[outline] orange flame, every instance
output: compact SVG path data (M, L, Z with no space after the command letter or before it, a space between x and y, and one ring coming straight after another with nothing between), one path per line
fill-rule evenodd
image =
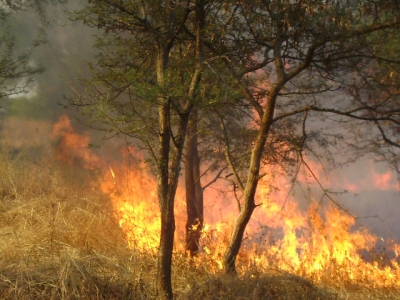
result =
M77 163L83 163L85 168L92 168L99 163L99 158L95 155L92 152L89 148L89 144L90 138L89 134L80 134L76 133L69 119L66 115L62 115L57 123L53 127L51 134L51 138L56 147L55 148L55 158L61 161L66 162L70 164Z
M257 198L262 205L257 209L247 231L238 260L239 271L253 268L266 269L272 267L282 269L318 282L327 281L339 284L356 282L373 287L400 287L400 281L400 246L391 240L389 249L392 256L391 260L375 250L380 239L364 229L354 230L355 219L332 205L323 207L315 201L310 204L307 210L300 209L294 198L287 199L285 192L290 189L291 183L282 176L265 176L265 183L259 186ZM160 220L156 189L156 180L149 172L142 157L127 146L121 156L124 158L120 164L116 163L103 170L100 185L103 192L109 195L114 207L114 214L126 236L127 242L132 249L147 251L156 251L159 241ZM216 271L222 268L222 258L227 246L234 222L238 214L236 205L227 192L224 197L209 188L205 193L206 220L201 241L203 251L196 260L210 262L210 271ZM62 117L53 130L53 135L63 147L56 155L72 155L85 161L84 167L88 167L95 163L99 165L101 160L86 147L89 140L88 136L75 133L66 117ZM177 252L184 253L184 235L185 218L184 190L179 187L176 202L177 226L178 230L175 242ZM273 180L280 189L272 192L268 183ZM388 181L387 177L383 176L383 185Z

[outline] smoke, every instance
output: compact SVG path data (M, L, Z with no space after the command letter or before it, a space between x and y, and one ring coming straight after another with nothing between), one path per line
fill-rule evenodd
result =
M363 158L353 163L348 164L344 167L331 170L326 170L322 168L320 164L313 162L307 162L320 182L317 184L310 174L304 173L299 176L299 184L296 188L295 198L299 203L300 207L304 209L310 205L311 201L318 201L322 206L331 203L331 200L325 196L325 191L333 192L332 197L338 205L356 218L355 228L366 227L373 233L385 239L394 239L400 242L400 233L397 229L398 212L400 208L400 204L399 200L400 194L396 171L384 163L375 161L369 158Z
M28 48L38 39L46 42L33 51L29 64L44 67L46 72L36 75L28 88L28 92L19 94L3 100L2 106L7 112L7 116L17 116L21 118L28 118L43 119L55 122L62 114L66 113L77 118L71 111L67 112L63 107L67 104L67 100L71 95L71 88L77 88L78 76L86 76L88 72L87 64L93 57L94 52L92 47L94 30L80 23L68 20L68 13L79 7L80 0L71 0L68 5L54 4L44 4L39 12L32 8L13 13L6 21L4 29L0 31L7 30L15 37L15 56L17 56Z
M61 115L67 114L72 123L60 128L64 136L69 135L73 140L74 134L70 128L83 132L87 132L88 136L78 148L83 149L91 144L102 143L100 133L92 131L85 125L85 119L72 111L64 109L63 105L67 104L66 99L70 97L72 88L78 90L77 79L88 74L86 63L94 58L95 51L92 46L96 30L68 20L64 9L73 9L79 6L79 1L71 1L67 6L50 6L46 8L51 22L43 24L41 17L31 11L19 12L10 20L10 28L18 39L17 46L24 50L32 41L32 36L37 36L43 26L47 43L39 48L32 57L32 63L43 65L46 70L43 74L36 76L27 93L7 99L2 108L1 144L14 149L42 147L51 147L54 143L65 146L68 140L64 138L56 141L51 139L54 124L59 120ZM396 229L398 216L396 212L400 211L399 188L395 172L383 164L377 164L367 158L344 168L326 172L316 163L312 164L315 172L324 188L339 192L334 198L340 205L357 217L357 226L365 226L384 238L400 239L400 233ZM307 174L298 178L300 184L293 189L294 193L287 195L291 188L291 180L281 178L280 189L269 196L282 199L277 209L287 205L284 200L297 201L298 208L306 210L312 201L328 203L329 199L323 197L324 192ZM232 200L232 195L210 189L206 193L206 220L211 223L222 218L228 219L237 215L237 205ZM124 141L119 140L114 147L103 143L95 163L112 155L119 155L112 149L119 148ZM257 226L273 221L274 215L268 221L261 209L257 209L255 215ZM270 209L268 198L260 199L263 208ZM72 154L59 152L60 156L67 156ZM277 221L282 215L276 214Z

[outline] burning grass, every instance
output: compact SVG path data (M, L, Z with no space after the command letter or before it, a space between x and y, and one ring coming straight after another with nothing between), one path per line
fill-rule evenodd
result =
M119 220L115 219L115 198L117 194L105 195L98 186L101 172L53 162L48 159L37 161L30 159L29 151L23 151L17 154L4 150L0 159L0 299L158 299L156 289L156 251L132 245L131 236L121 229ZM177 299L328 299L400 299L400 292L395 288L384 288L374 289L360 281L354 280L352 284L346 281L333 281L327 276L318 281L318 285L309 280L294 274L306 269L306 263L302 264L296 272L289 272L247 261L239 260L243 273L237 278L219 274L218 256L225 245L226 236L212 236L209 231L203 241L208 243L209 251L192 260L177 251L174 256L173 277L174 290ZM255 263L257 257L251 256ZM346 269L342 275L345 280Z

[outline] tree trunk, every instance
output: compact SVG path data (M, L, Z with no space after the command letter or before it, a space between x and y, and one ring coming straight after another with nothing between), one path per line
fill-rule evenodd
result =
M256 206L254 205L254 197L253 200L248 200L248 202L252 202L253 204L247 208L243 208L236 222L233 233L231 238L230 243L224 255L223 265L224 267L224 272L227 274L236 274L236 265L235 267L236 258L239 252L243 238L246 227Z
M170 135L168 125L168 104L163 104L159 110L160 133L159 148L159 158L158 167L159 167L157 187L158 197L161 215L161 226L160 241L158 259L158 268L160 284L160 289L162 299L172 299L171 268L173 245L175 227L174 212L174 201L169 196L169 173Z
M173 300L171 275L173 246L175 229L174 206L174 202L181 168L182 156L192 105L188 105L184 113L180 114L179 123L176 127L177 131L174 135L174 141L171 148L171 142L172 138L170 124L170 98L159 95L159 146L157 189L161 216L161 226L160 243L158 257L158 275L161 299Z
M173 251L173 246L175 227L174 213L168 205L165 209L161 209L161 232L158 259L159 276L161 293L162 293L161 298L164 299L173 299L172 283L171 278L172 255ZM167 202L171 202L170 198Z
M160 93L158 97L159 117L158 182L157 190L161 213L161 232L158 259L158 278L160 282L159 286L161 299L173 300L172 282L171 278L173 245L175 228L174 209L174 201L180 173L183 151L187 134L189 119L192 111L195 94L201 78L202 47L201 42L201 38L202 26L204 26L204 0L198 0L202 3L196 8L196 55L197 61L188 92L188 101L181 103L181 113L179 113L179 125L174 127L175 131L171 137L172 131L170 119L171 115L170 106L172 99ZM165 81L165 71L168 63L168 59L170 51L170 44L163 45L156 42L156 49L158 50L156 61L157 82L161 92L163 90ZM168 8L172 7L172 3Z
M260 126L252 151L248 175L244 192L244 200L241 212L236 222L229 245L224 255L223 265L224 267L224 272L229 274L236 273L235 261L240 249L246 227L256 206L255 201L256 192L258 184L262 157L263 152L272 123L273 115L277 96L280 89L284 84L280 83L270 90L269 100L266 105L264 113L262 116Z
M185 175L187 212L186 235L186 250L193 256L199 251L199 242L203 225L203 192L200 181L200 160L198 152L197 130L198 116L197 109L193 109L188 129L188 133L189 139L186 145L186 159L185 164L186 170ZM196 32L195 48L196 64L189 90L189 98L193 101L196 97L196 91L202 76L203 50L203 43L202 39L204 34L205 20L205 0L196 0L196 18L195 22Z
M160 242L158 256L158 275L160 292L161 299L173 299L171 276L173 244L175 227L174 212L174 199L170 197L170 144L171 136L169 126L170 104L169 99L162 94L158 95L159 133L158 166L157 191L161 216ZM167 56L168 52L159 45L158 49L156 65L157 69L157 80L160 87L164 87L165 74L165 70L168 60Z
M199 245L203 223L204 208L203 201L203 191L200 180L200 159L198 151L197 125L198 121L198 110L193 110L188 128L186 147L185 174L186 201L187 211L186 236L186 252L193 256L197 254L199 250Z

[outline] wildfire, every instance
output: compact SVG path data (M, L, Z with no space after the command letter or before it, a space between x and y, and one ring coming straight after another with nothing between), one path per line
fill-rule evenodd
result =
M112 169L111 166L109 168L112 176L114 185L116 185L116 179L115 174Z
M155 191L155 180L138 169L130 168L123 165L115 168L115 172L110 166L109 168L113 184L111 186L106 177L101 184L102 190L106 193L110 195L114 209L114 213L118 221L126 236L129 246L134 249L149 251L154 251L157 249L159 240L160 221L157 197Z
M78 164L83 163L85 168L91 168L99 164L99 157L92 153L92 151L88 148L90 137L88 134L82 134L76 133L69 119L66 115L62 115L57 123L53 127L51 134L51 138L56 147L55 148L55 158L61 161L66 162L70 164L76 163Z
M293 199L287 199L281 191L273 192L266 185L259 188L258 199L262 205L258 208L251 225L248 229L238 261L239 270L278 268L311 279L316 282L327 281L339 284L355 282L373 287L400 287L399 245L392 243L381 253L376 250L379 239L364 229L354 229L356 219L333 205L322 207L315 201L305 210L301 210ZM126 146L120 162L104 168L101 172L99 185L104 193L108 194L113 204L115 217L126 236L127 242L132 249L144 251L156 251L159 243L160 218L156 190L156 180L148 171L143 158ZM206 219L201 242L202 253L195 259L200 263L210 262L212 271L218 271L222 266L222 257L227 245L237 213L236 201L225 198L221 200L215 192L207 190L205 194L206 206L205 215ZM65 118L63 117L52 132L62 132L65 137L63 144L64 150L84 160L86 168L95 164L101 169L101 159L87 149L88 138L73 132ZM177 225L178 231L176 235L175 246L177 252L184 253L184 239L183 235L185 223L184 190L179 188L176 201ZM279 184L282 190L288 190L289 183L285 178L273 178ZM75 142L66 142L70 138Z

